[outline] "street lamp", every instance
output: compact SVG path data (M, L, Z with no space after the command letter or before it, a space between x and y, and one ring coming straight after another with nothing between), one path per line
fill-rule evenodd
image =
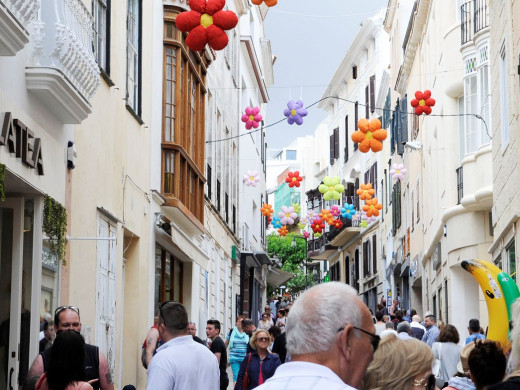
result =
M305 291L307 288L307 263L308 262L307 255L307 238L303 236L294 235L290 246L295 247L297 246L296 239L303 239L305 242L304 252L305 260Z

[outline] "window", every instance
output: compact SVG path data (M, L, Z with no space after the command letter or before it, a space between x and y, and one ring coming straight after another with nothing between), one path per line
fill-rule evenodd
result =
M514 239L512 240L506 248L506 257L509 263L507 268L508 272L512 279L516 282L517 278L516 277L516 266L515 247L515 243Z
M457 204L460 204L463 197L463 168L462 166L456 169L457 179Z
M378 261L377 252L377 236L375 233L372 238L372 258L373 262L372 269L372 273L375 274L377 273L377 265Z
M96 60L100 69L108 75L109 73L109 51L110 41L109 43L110 35L110 0L92 0L92 13L94 18L93 29L93 49Z
M466 118L464 114L464 109L465 105L464 96L461 96L458 100L458 107L459 119L458 123L459 127L459 162L462 162L465 156L465 122Z
M164 21L163 94L162 150L163 154L163 195L168 205L175 206L180 201L190 213L203 223L204 185L205 179L203 174L205 165L204 159L205 139L204 117L205 85L205 78L207 65L206 60L186 47L182 33L175 27L175 18L179 11L173 7L165 7ZM212 171L208 164L208 197L212 198ZM217 207L220 212L221 182L217 181Z
M448 323L449 321L448 312L449 300L448 302L449 297L448 290L448 283L447 278L444 282L444 286L445 302L445 320L444 318L445 323Z
M220 180L217 180L217 191L216 195L217 199L217 209L220 213L221 207L221 185Z
M401 225L401 183L402 182L398 181L393 185L392 198L393 205L392 210L392 214L393 235L395 236L397 230Z
M286 150L286 160L296 160L297 156L296 154L296 150Z
M368 84L365 89L365 118L369 119L370 115L369 101L370 97L370 87Z
M420 194L419 181L417 181L416 188L416 222L418 223L420 220Z
M375 108L375 75L374 75L370 77L370 112L374 114Z
M356 101L355 104L354 111L355 115L354 120L354 129L357 129L357 126L359 118L359 110L358 112L359 106L358 101ZM358 145L357 143L353 143L354 151L357 151L358 149Z
M465 114L479 114L477 98L477 75L473 75L465 78ZM466 115L465 132L465 153L467 154L475 152L478 147L478 119L473 115Z
M211 200L212 192L212 170L210 165L208 163L207 165L207 195L210 200Z
M508 78L506 58L505 45L503 45L500 51L499 65L500 77L500 110L501 132L501 148L502 152L504 151L509 142L509 124L508 101Z
M352 71L352 75L353 79L357 79L357 66L353 66Z
M350 285L350 260L348 256L345 259L345 283L348 285Z
M166 250L159 246L156 246L155 255L155 298L154 302L157 311L160 303L169 300L174 300L183 303L183 296L182 292L183 288L183 263Z
M489 65L486 64L478 69L479 85L479 89L480 95L479 99L480 103L480 109L478 113L481 115L487 126L491 126L490 119L490 102L491 98L490 94L489 77ZM489 143L491 140L488 134L488 131L483 121L479 120L478 122L480 130L479 146Z
M140 116L141 114L141 39L142 35L141 26L141 2L138 0L128 0L127 7L127 54L126 85L126 104L128 108L132 110L135 115Z
M333 165L335 161L339 158L339 128L337 128L333 130L333 134L330 135L330 165Z
M232 210L232 230L235 235L236 233L236 207L237 206L233 205Z
M349 158L349 152L348 148L349 140L349 133L348 114L345 118L345 139L344 158L344 162L347 162Z
M366 277L370 275L370 249L371 245L370 240L368 240L363 243L363 276Z
M225 193L225 222L228 223L229 223L229 197L227 193Z

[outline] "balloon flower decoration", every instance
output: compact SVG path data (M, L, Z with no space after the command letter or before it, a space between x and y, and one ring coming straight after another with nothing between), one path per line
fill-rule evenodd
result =
M331 214L331 210L326 209L322 209L320 214L319 215L320 219L324 222L327 222L329 225L332 224L333 219L333 215Z
M381 122L375 118L370 120L364 119L359 120L357 125L359 130L354 132L351 137L354 142L359 144L359 150L364 153L367 153L370 149L374 152L378 152L382 150L383 146L382 141L386 139L387 135L386 130L381 129Z
M314 237L316 238L320 238L322 235L322 233L314 233Z
M310 233L306 231L304 231L303 230L302 235L305 239L308 239L310 237Z
M325 224L323 222L320 218L316 218L312 221L311 226L311 227L314 233L322 233L325 228Z
M280 236L284 237L288 234L288 230L286 226L284 224L279 230L278 228L278 232Z
M278 214L279 219L280 218L282 224L285 225L292 225L297 217L297 215L294 211L293 207L282 206L281 210Z
M246 186L249 186L256 187L258 181L259 183L260 179L257 172L258 171L249 171L243 176L243 180Z
M341 215L343 218L352 219L353 217L356 213L356 211L353 204L344 204L343 208L340 209Z
M384 207L379 203L377 197L366 201L364 206L363 207L363 211L365 211L367 217L378 216L379 216L379 211Z
M341 220L339 219L334 219L332 224L330 225L332 226L336 229L338 230L342 228L343 226L343 224Z
M299 229L305 229L306 225L305 223L299 222L297 225Z
M340 215L340 207L336 205L332 205L330 211L333 217L339 217Z
M361 184L359 189L356 192L359 196L361 200L367 200L372 199L372 196L375 195L375 191L372 187L372 186L371 182L367 184Z
M264 203L262 208L259 210L261 211L263 216L268 217L269 217L274 213L272 205L270 205L266 203Z
M228 45L228 37L224 30L229 30L234 28L238 22L238 16L232 11L224 11L225 0L189 0L190 11L180 13L176 18L175 23L177 28L183 32L187 32L186 43L191 50L198 51L202 51L207 44L214 50L222 50Z
M247 107L243 116L242 114L241 120L245 123L245 127L248 131L252 128L258 128L259 124L262 120L262 115L258 113L260 112L260 108L256 106L257 107Z
M298 214L300 213L301 209L301 207L299 203L293 203L290 205L294 208L294 212Z
M252 0L252 3L256 5L260 5L265 2L266 6L269 7L275 6L277 4L277 0Z
M290 188L296 187L300 187L300 182L304 179L300 176L299 171L295 171L293 172L289 172L287 177L285 178L285 182L288 183L288 184Z
M296 101L290 100L287 104L288 108L284 110L284 114L287 118L287 122L291 125L295 123L298 125L303 125L303 117L307 116L308 112L303 106L303 101L301 100Z
M365 228L367 228L368 224L366 218L365 220L361 220L360 225L360 227Z
M425 90L424 92L418 91L415 92L415 99L411 100L410 105L415 108L415 114L419 116L423 114L423 113L427 115L431 114L432 108L435 104L435 100L431 96L431 90Z
M393 164L389 174L391 174L393 179L402 181L404 177L407 173L407 169L405 168L404 164Z
M323 184L319 185L318 189L320 193L324 194L323 198L326 202L332 199L337 200L341 199L341 195L345 192L344 186L340 184L340 179L338 176L332 177L326 176L323 180Z
M275 229L278 229L282 227L282 224L280 218L276 217L273 217L273 221L272 219L271 224Z

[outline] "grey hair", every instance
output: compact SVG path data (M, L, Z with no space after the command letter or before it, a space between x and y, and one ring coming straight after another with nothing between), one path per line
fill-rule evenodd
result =
M286 326L286 345L288 353L292 355L297 355L328 351L336 341L339 329L349 324L358 327L362 327L362 319L361 302L357 296L357 292L351 287L345 284L337 282L332 282L317 285L304 292L294 303L289 313Z
M188 326L193 325L196 327L197 327L196 323L192 321L188 321Z
M407 333L411 330L410 324L406 321L402 321L404 322L399 323L397 327L397 332L400 333L404 332Z
M414 321L420 323L421 321L421 319L419 315L415 315L412 317L412 321Z

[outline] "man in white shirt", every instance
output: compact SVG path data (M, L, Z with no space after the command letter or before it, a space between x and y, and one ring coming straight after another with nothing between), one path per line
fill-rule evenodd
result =
M372 361L374 352L380 340L379 336L374 334L375 328L369 311L365 304L357 297L357 293L349 286L336 281L315 286L304 292L295 302L290 311L286 328L287 350L291 355L291 362L279 366L274 375L255 390L352 390L356 388L365 374L368 364Z
M164 343L157 351L156 355L152 359L148 368L148 375L147 390L175 390L196 389L219 390L220 376L217 358L208 348L194 341L192 336L188 334L188 318L186 310L183 305L177 302L170 301L161 304L158 328L160 336Z
M420 315L415 315L412 317L412 321L410 325L411 327L411 336L419 340L422 340L422 338L425 332L426 332L426 328L420 323L421 319Z

